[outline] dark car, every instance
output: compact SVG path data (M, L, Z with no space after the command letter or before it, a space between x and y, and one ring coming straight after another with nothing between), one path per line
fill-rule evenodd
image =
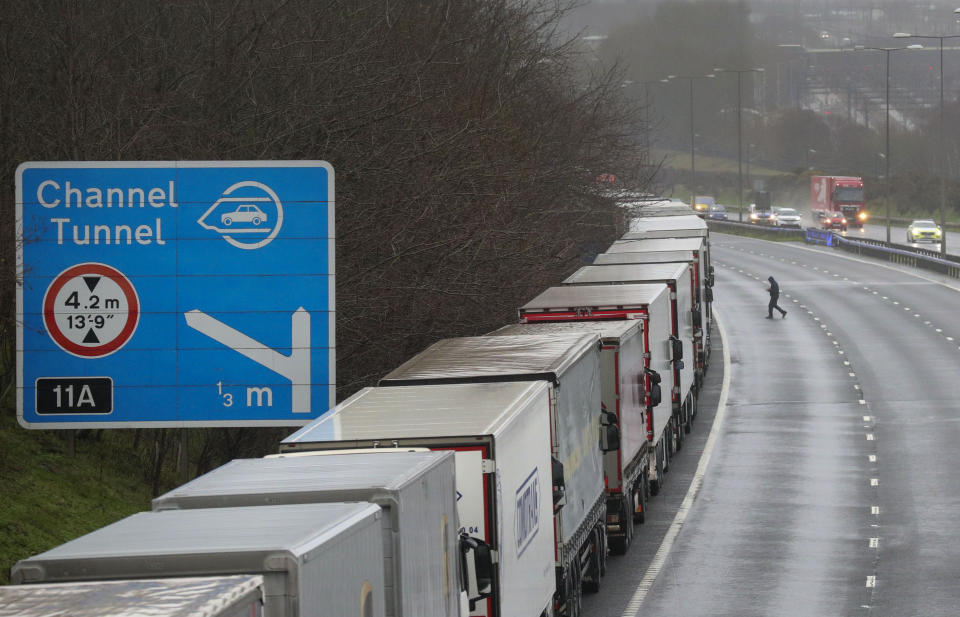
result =
M820 220L821 227L824 229L839 229L842 231L847 231L847 219L839 212L829 212L824 214Z
M718 204L709 205L707 212L706 210L705 218L711 220L727 220L728 216L725 206Z

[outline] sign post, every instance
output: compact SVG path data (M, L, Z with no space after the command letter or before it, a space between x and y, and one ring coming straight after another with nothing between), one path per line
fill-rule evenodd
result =
M322 161L94 162L24 163L17 170L18 271L24 280L17 297L17 406L19 422L27 428L82 428L302 425L326 412L335 403L334 286L334 176L332 166Z

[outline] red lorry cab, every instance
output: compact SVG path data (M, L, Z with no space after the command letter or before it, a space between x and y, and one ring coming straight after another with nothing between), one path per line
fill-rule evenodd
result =
M811 176L811 210L814 215L821 219L828 213L840 212L846 219L848 225L860 228L866 223L868 216L865 207L863 183L861 177L842 176Z

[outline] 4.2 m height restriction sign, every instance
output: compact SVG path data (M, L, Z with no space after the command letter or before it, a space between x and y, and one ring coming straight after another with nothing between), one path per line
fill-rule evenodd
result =
M323 161L115 162L25 163L17 169L18 268L24 283L18 291L17 402L20 422L29 428L302 425L328 410L334 403L334 378L333 169Z
M46 291L43 302L43 312L44 324L50 336L59 347L68 353L87 358L96 358L108 355L120 349L133 335L139 319L139 300L131 283L121 272L105 264L86 263L72 266L56 277Z

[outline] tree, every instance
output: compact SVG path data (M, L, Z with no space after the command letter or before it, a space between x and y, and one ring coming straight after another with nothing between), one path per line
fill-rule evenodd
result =
M380 0L289 1L275 4L249 0L171 3L166 0L109 0L92 4L63 0L40 3L11 0L0 5L0 154L3 172L11 179L17 163L30 160L326 159L336 168L338 394L343 397L378 378L429 343L441 337L483 333L514 320L516 307L578 266L586 247L609 244L621 228L619 209L593 186L598 173L641 168L645 155L637 135L643 128L636 109L619 96L623 75L615 70L583 67L579 49L557 33L563 9L548 0L468 0L460 2L384 2ZM256 443L230 437L199 442L211 466L221 459L275 448L275 432ZM14 275L3 280L1 337L9 346L15 322L12 304ZM11 181L0 192L0 208L8 221L14 219ZM4 242L2 259L13 262L13 242Z

